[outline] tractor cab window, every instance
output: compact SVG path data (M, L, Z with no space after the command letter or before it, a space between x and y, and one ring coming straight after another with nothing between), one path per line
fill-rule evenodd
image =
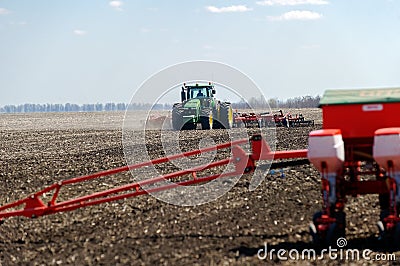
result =
M210 90L209 90L205 87L201 88L192 88L190 92L190 98L199 98L210 97Z

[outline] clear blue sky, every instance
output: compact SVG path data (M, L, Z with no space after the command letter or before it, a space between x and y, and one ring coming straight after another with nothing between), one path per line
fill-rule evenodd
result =
M27 103L63 103L128 102L136 88L152 74L170 65L190 60L211 60L228 64L246 73L258 84L267 97L283 99L296 96L322 94L325 89L332 88L400 86L400 0L279 0L189 1L167 0L137 1L27 0L0 0L0 105Z

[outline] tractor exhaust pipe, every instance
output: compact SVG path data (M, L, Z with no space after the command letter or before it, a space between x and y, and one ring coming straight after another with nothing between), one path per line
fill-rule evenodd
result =
M182 87L181 96L181 100L182 102L186 100L186 94L184 88L185 87Z

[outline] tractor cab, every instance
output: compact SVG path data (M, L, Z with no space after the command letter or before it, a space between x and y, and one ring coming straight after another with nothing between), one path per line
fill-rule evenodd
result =
M197 83L194 85L186 85L184 82L181 93L181 101L183 102L190 99L199 99L210 98L214 98L214 94L216 93L214 86L210 83L206 84L207 85Z

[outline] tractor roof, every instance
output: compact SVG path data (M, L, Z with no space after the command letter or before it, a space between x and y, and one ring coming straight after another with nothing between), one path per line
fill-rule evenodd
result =
M400 88L382 88L378 89L356 89L326 90L321 100L320 101L319 106L330 105L361 104L368 103L383 103L400 102Z
M184 87L188 88L189 86L189 88L202 87L214 87L214 86L211 82L205 83L205 82L203 83L184 83Z
M185 88L202 88L209 87L209 88L213 87L212 85L204 84L199 84L197 85L185 85Z

